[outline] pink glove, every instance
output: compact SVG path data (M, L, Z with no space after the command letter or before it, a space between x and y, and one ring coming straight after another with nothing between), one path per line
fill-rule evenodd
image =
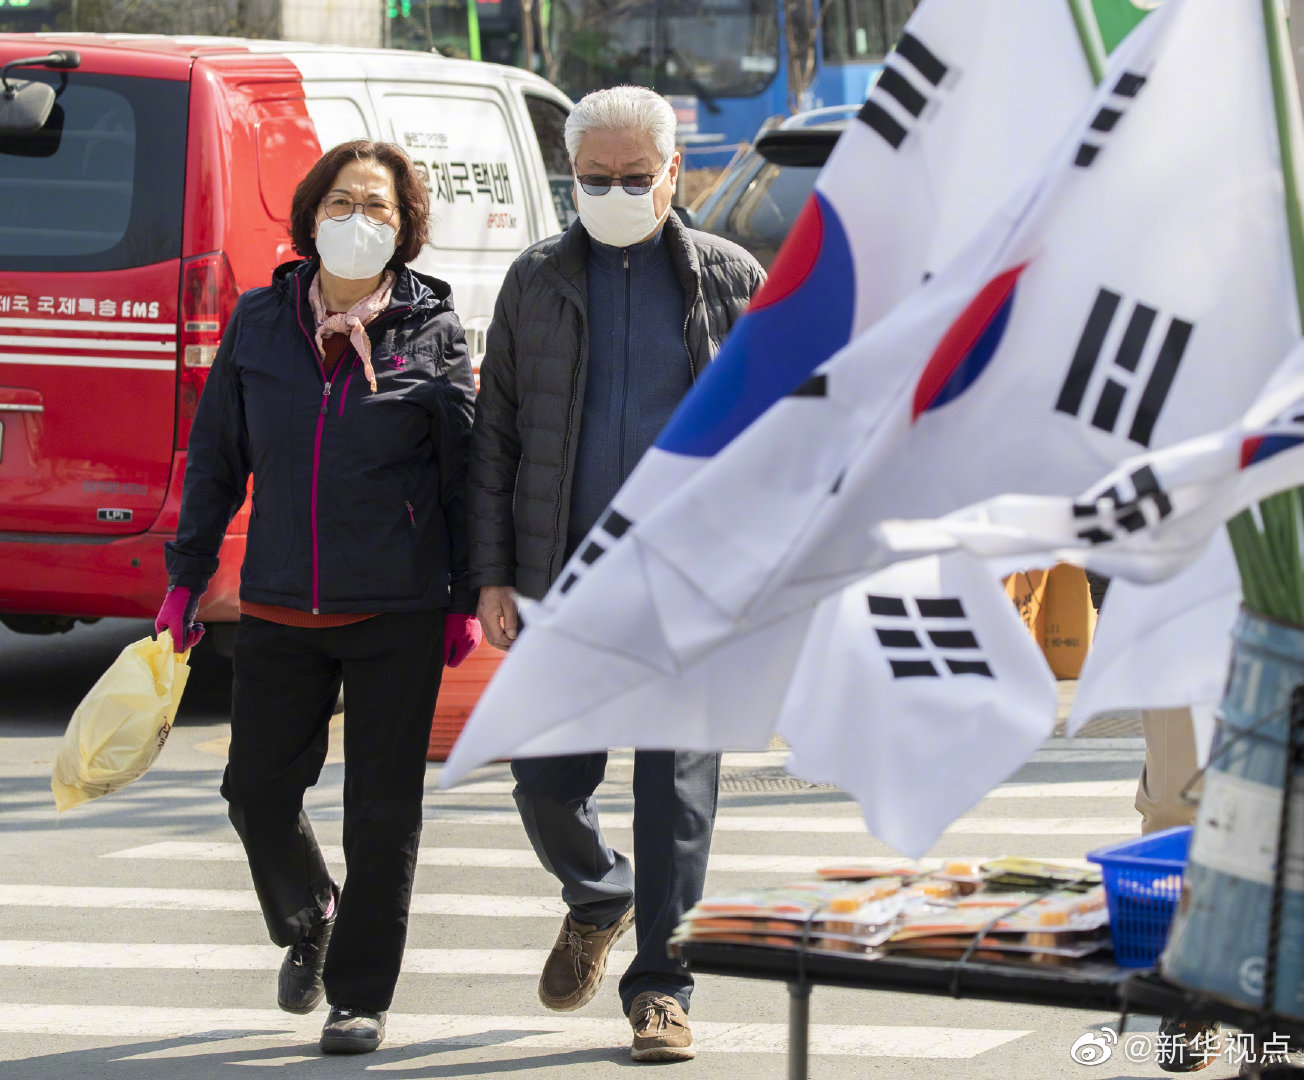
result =
M155 621L155 635L159 634L165 629L170 630L175 652L179 653L190 649L201 640L205 632L203 625L195 621L196 614L201 594L193 593L188 587L170 586Z
M470 614L447 613L444 622L444 634L445 666L451 668L459 666L483 641L483 631L476 615Z

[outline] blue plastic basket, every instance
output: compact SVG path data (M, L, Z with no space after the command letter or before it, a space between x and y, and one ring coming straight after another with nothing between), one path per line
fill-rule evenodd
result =
M1101 866L1107 898L1116 962L1122 967L1152 967L1163 950L1180 896L1192 829L1179 826L1090 852L1086 857Z

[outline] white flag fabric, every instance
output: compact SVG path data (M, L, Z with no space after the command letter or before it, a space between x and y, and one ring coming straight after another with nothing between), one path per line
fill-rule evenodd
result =
M616 505L563 572L553 596L571 591L607 546L686 483L772 404L805 382L816 368L900 301L934 268L945 263L1036 174L1039 162L1052 153L1092 93L1091 77L1067 5L1036 0L923 0L861 114L840 139L808 203L776 260L768 281L675 417L675 446L651 449L617 497ZM527 625L453 751L439 782L448 787L474 765L510 753L552 753L614 745L657 745L709 749L765 746L810 617L806 612L719 649L709 671L611 640L571 635L562 623L545 630L546 610L524 611ZM618 581L581 606L599 625L622 592Z
M999 494L1074 494L1130 455L1219 429L1243 412L1299 336L1262 9L1212 0L1169 0L1124 41L1081 127L1004 237L981 236L964 254L762 417L634 530L634 539L701 597L693 607L659 617L664 643L672 654L709 646L717 622L739 624L812 601L893 557L866 543L866 526L890 518L930 518Z
M1230 518L1271 495L1304 484L1304 345L1296 347L1244 416L1224 429L1129 459L1077 497L1002 496L932 522L886 522L878 530L885 544L906 556L960 546L979 557L1005 562L1018 555L1032 565L1066 560L1114 577L1144 582L1166 579L1199 555Z
M1120 578L1110 582L1091 647L1079 679L1067 727L1071 735L1093 717L1103 713L1142 708L1162 709L1191 706L1205 715L1221 700L1232 652L1231 632L1242 600L1239 577L1226 533L1219 531L1196 560L1178 574L1159 584L1136 584ZM1202 758L1207 754L1210 731L1196 732Z
M924 0L913 14L858 118L844 131L748 311L677 412L669 431L640 463L613 503L626 518L639 521L773 404L802 385L820 365L912 293L926 276L952 259L1034 177L1092 95L1092 81L1067 3L1041 0Z
M1205 0L1169 0L1116 50L1109 77L1040 181L1016 197L1008 230L985 230L962 255L758 419L747 379L710 369L657 442L672 487L640 518L625 488L536 610L451 758L440 783L450 783L475 764L518 748L522 712L537 733L562 725L647 682L674 683L722 645L799 614L876 565L866 536L876 519L944 513L1002 492L1076 493L1140 447L1159 446L1220 427L1241 412L1298 335L1262 16L1256 6ZM653 731L664 721L647 692L640 730ZM1221 376L1228 356L1237 357L1236 379ZM789 339L775 336L768 343L779 353Z
M1051 733L1056 716L1057 687L1042 654L997 579L985 565L963 552L900 563L828 598L817 609L784 704L777 730L793 748L787 767L795 776L836 785L858 799L871 833L908 856L921 857L950 823L1017 769Z

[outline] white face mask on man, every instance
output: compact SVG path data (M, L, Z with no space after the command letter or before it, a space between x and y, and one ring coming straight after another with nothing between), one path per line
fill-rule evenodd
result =
M323 267L334 276L347 280L364 280L380 275L393 256L396 248L397 232L391 225L372 222L363 213L355 213L341 220L328 217L318 223L315 243Z
M662 215L657 215L654 204L654 191L664 179L673 159L667 159L655 175L648 191L640 195L631 195L617 181L602 195L593 195L585 191L577 178L575 182L576 204L582 224L592 239L600 243L616 247L627 247L645 239L659 227L669 211L669 205Z

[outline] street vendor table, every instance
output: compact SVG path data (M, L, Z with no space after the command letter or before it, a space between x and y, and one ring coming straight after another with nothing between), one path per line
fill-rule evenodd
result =
M695 973L784 981L789 987L788 1080L807 1080L810 987L820 985L944 995L1029 1004L1051 1004L1071 1007L1118 1009L1123 999L1119 988L1136 972L1098 961L1082 961L1069 966L1001 963L894 957L871 958L853 954L805 953L795 950L689 941L671 948Z
M1081 961L1065 966L897 957L870 958L852 954L806 953L799 950L687 941L670 947L695 973L784 981L789 987L788 1080L808 1080L809 993L814 985L942 995L1023 1004L1117 1010L1124 1019L1130 1014L1167 1015L1197 1020L1219 1020L1250 1031L1263 1026L1263 1014L1169 984L1151 970L1125 969L1104 961ZM1271 1019L1274 1032L1304 1039L1304 1021L1274 1015Z

